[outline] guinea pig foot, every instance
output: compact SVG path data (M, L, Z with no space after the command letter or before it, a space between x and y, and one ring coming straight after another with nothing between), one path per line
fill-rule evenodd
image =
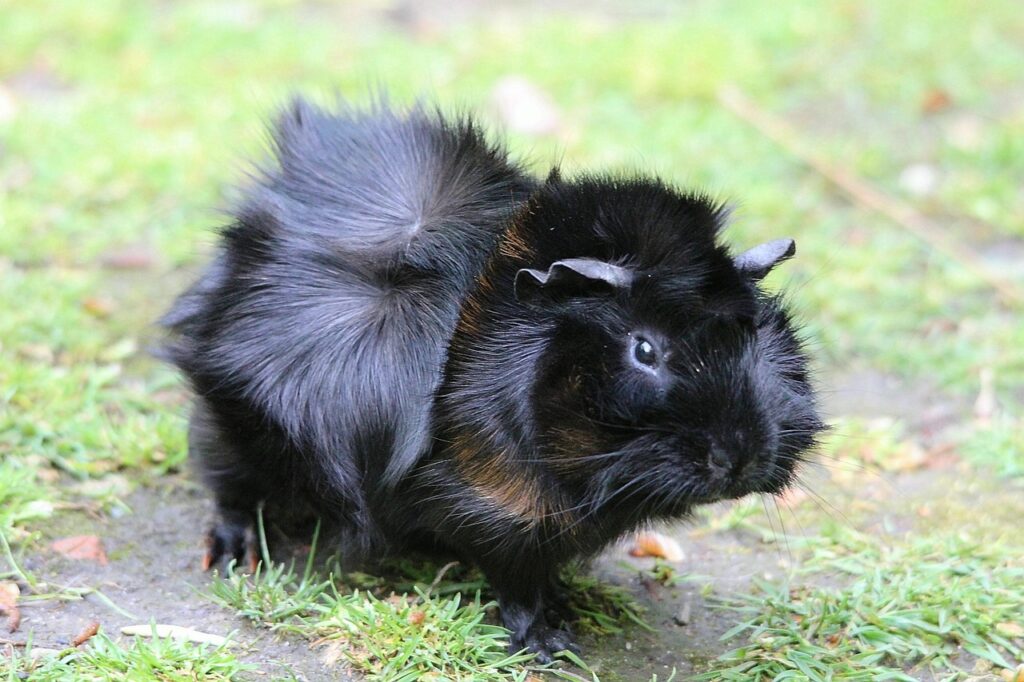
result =
M513 652L519 651L525 648L528 652L536 654L535 662L542 664L551 663L558 652L563 651L570 651L576 654L580 652L571 633L564 629L552 627L548 624L535 622L520 637L513 633L510 649Z
M234 560L236 567L247 566L250 572L255 573L259 562L256 547L255 535L250 524L221 520L213 525L208 532L206 538L206 551L202 560L202 569L206 571L212 568L220 568L224 571L230 561Z

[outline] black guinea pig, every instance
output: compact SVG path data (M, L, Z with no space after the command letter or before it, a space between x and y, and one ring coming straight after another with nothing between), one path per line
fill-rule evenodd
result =
M719 239L725 212L703 195L680 193L655 179L591 175L565 180L555 171L540 182L508 159L504 149L487 141L470 118L448 118L422 107L400 112L381 104L362 111L342 106L335 114L298 100L280 116L273 132L275 161L263 170L236 210L211 267L165 316L168 356L189 378L195 394L188 447L216 498L219 517L209 533L205 566L253 555L253 524L258 507L271 517L306 510L324 519L351 565L414 548L453 553L480 567L496 592L513 651L526 647L547 661L555 651L575 648L568 630L559 570L647 522L684 517L699 503L784 490L821 429L802 345L779 297L762 292L757 283L774 265L793 254L792 240L771 241L733 258Z

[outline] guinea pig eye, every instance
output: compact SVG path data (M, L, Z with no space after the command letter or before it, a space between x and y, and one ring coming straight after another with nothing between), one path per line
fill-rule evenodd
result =
M633 348L633 359L638 363L647 367L655 367L658 362L658 355L654 346L650 341L643 337L635 337Z

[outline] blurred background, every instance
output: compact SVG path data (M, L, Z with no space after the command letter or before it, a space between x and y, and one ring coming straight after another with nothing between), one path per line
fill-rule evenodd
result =
M453 111L471 110L536 171L614 170L657 174L682 187L703 189L736 207L727 239L739 249L779 236L795 237L799 255L769 278L769 287L786 289L803 320L833 430L803 484L782 500L755 500L709 510L698 522L672 530L687 554L668 581L649 578L653 562L612 552L592 570L637 595L655 632L619 631L589 648L606 679L644 679L673 670L739 679L790 672L813 678L797 661L819 660L840 678L898 673L919 680L961 675L1024 680L1024 624L1018 607L1024 600L1024 179L1024 9L1018 1L804 2L421 2L290 0L28 2L0 0L0 529L10 550L0 576L28 598L99 588L143 621L186 617L222 633L241 626L231 613L169 583L202 584L194 565L206 501L185 473L186 392L178 378L146 353L160 335L152 323L206 261L233 190L266 152L265 122L295 92L329 104L339 97L363 103L382 90L398 105L425 98ZM32 601L13 640L66 641L92 617L97 600L50 599ZM256 655L318 680L325 668L309 651L268 649ZM96 538L83 558L62 551L61 539ZM112 636L126 618L107 608L101 619ZM841 615L810 630L804 620L827 612ZM756 606L751 612L722 611L722 603ZM890 582L868 580L879 569Z

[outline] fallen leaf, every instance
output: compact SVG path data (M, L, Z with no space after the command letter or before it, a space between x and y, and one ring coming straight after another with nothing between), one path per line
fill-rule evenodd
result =
M1013 669L1004 669L1000 671L1000 677L1007 682L1024 682L1024 663Z
M960 459L957 453L955 443L940 443L930 448L927 452L928 462L927 467L930 469L947 469L959 463Z
M100 626L99 621L93 621L86 626L80 633L73 638L71 644L73 647L77 647L84 643L97 634Z
M951 106L953 102L952 98L947 91L938 88L934 88L926 92L921 102L921 112L927 114L933 114L947 109Z
M102 542L98 536L92 535L82 535L80 536L73 536L56 540L50 544L50 548L70 559L94 561L106 567L108 560Z
M235 644L229 640L220 636L202 632L182 626L161 624L153 625L136 625L121 627L121 633L125 635L134 636L167 638L217 646L234 646Z
M630 556L639 557L651 556L665 559L671 562L682 562L685 556L679 544L676 540L661 533L650 531L636 534L634 546L629 550Z
M1001 634L1008 637L1024 637L1024 627L1020 623L1010 622L1000 622L995 625L995 629Z
M26 344L18 348L17 351L20 356L26 359L47 363L52 363L55 358L53 350L49 347L42 344Z
M424 622L425 618L425 612L421 610L415 610L410 612L407 618L407 620L410 625L419 626Z
M9 632L15 632L20 626L21 615L17 602L20 596L20 590L17 584L11 581L0 581L0 616L6 617L6 625Z
M320 655L320 659L324 666L328 667L332 667L345 657L347 644L341 640L335 639L330 640L322 639L314 642L310 645L312 647L321 646L325 647Z
M911 441L901 444L898 449L883 458L879 463L885 471L896 472L906 472L920 470L928 464L928 453L920 444Z
M60 471L49 466L44 466L46 467L36 469L36 478L41 482L51 484L57 483L61 477Z
M403 608L409 603L409 599L407 595L403 594L397 594L393 592L384 600L390 604L398 608Z
M109 317L114 310L114 306L110 299L90 296L82 299L82 306L85 311L93 316L101 319Z
M101 258L101 263L106 269L121 270L145 270L153 268L157 263L158 259L153 250L145 246L137 245L135 246L128 246L109 252Z

